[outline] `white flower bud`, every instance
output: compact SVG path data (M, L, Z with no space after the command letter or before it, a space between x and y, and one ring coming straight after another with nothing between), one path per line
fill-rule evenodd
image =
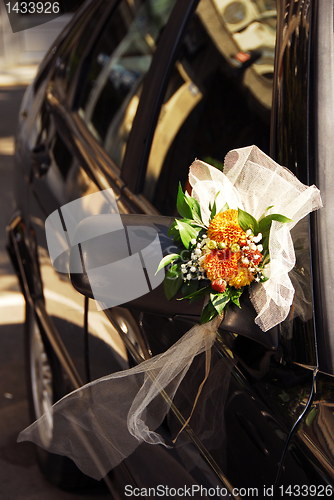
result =
M210 240L207 244L208 248L212 250L216 249L217 247L217 245L215 241L214 240Z
M194 238L190 240L192 241L190 243L193 245L197 244L196 243L196 239Z
M253 238L253 240L255 243L259 243L262 239L262 234L260 233L259 232L257 236Z

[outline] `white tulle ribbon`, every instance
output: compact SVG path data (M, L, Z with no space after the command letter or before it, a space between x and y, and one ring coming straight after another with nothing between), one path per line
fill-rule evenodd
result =
M51 452L70 457L85 474L99 479L133 452L143 442L168 446L157 431L172 404L173 398L195 357L201 353L206 352L206 370L204 380L198 389L198 396L208 373L211 349L221 317L217 317L209 323L195 326L167 351L130 369L96 380L64 397L37 421L20 433L18 441L30 440ZM319 190L314 186L306 187L286 169L278 165L257 148L253 146L229 152L226 158L224 173L200 161L195 161L190 170L189 179L193 189L192 195L199 201L204 224L209 224L209 204L216 198L217 212L227 203L232 208L241 208L258 219L269 206L274 205L267 213L279 213L293 220L286 224L273 222L269 240L270 263L265 271L269 281L250 287L250 298L258 314L256 322L264 332L286 318L293 300L294 290L288 273L294 266L295 256L290 230L302 217L322 206ZM53 437L48 447L43 438L43 428L53 421ZM180 426L186 426L189 421L184 419Z
M163 421L171 405L176 392L196 356L206 352L206 373L209 364L211 349L222 317L218 317L209 323L202 325L196 325L168 350L130 369L115 373L92 382L69 394L56 403L42 417L20 433L18 442L29 440L52 453L69 456L85 474L99 480L128 456L143 442L168 446L162 436L155 431ZM43 430L51 420L53 424L53 439L47 447L43 438ZM188 423L185 419L183 426Z
M217 212L223 208L226 203L233 209L239 208L249 213L258 220L269 207L274 206L267 211L267 215L275 213L288 217L292 222L284 224L274 221L271 228L269 240L270 262L263 274L270 279L263 283L255 284L250 287L250 299L257 313L255 322L264 332L283 321L288 315L294 296L295 290L289 277L289 273L295 265L295 253L290 231L297 223L301 219L311 212L322 207L320 192L315 186L305 186L288 170L275 162L255 146L251 146L230 151L225 158L224 173L209 165L197 160L190 166L189 180L193 189L192 195L200 204L204 223L208 225L210 216L209 203L216 198Z

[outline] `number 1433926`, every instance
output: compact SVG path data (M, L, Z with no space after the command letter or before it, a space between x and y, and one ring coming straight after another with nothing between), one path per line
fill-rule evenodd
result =
M11 2L6 3L6 6L8 14L14 12L18 14L56 14L60 13L60 7L59 2L44 2L38 1L40 2L17 2L13 5L11 5Z

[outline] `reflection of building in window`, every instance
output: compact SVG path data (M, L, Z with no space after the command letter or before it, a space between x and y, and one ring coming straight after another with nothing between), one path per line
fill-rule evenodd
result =
M204 96L186 72L180 63L176 63L176 68L184 83L180 86L167 102L164 103L161 110L152 146L147 169L147 174L144 194L151 200L155 190L156 180L159 176L167 153L176 135L187 117Z
M125 151L126 145L138 105L144 76L148 71L152 61L156 46L156 41L174 5L175 0L170 0L159 4L150 5L151 1L147 1L138 9L131 10L127 2L121 2L98 42L91 57L87 81L85 82L79 106L78 113L94 136L103 146L117 166L121 166Z
M260 51L260 56L249 69L245 71L244 79L244 83L263 106L269 109L271 108L272 90L272 81L274 69L274 60L276 29L276 18L277 16L275 0L212 0L217 12L220 22L235 44L238 52L248 53L251 51ZM215 37L215 32L211 32L213 37ZM229 57L234 56L233 52Z
M266 54L260 38L254 35L252 29L247 30L247 26L251 27L257 19L265 19L264 2L255 3L242 1L246 8L236 11L236 2L220 0L201 0L184 40L176 63L168 84L151 148L144 187L144 194L161 213L173 215L178 182L186 182L189 165L197 158L222 166L226 154L229 150L254 144L260 145L262 150L269 152L269 132L272 86L272 80L254 69L257 62L262 63L262 70L272 72L274 49L272 45L272 58L268 67L264 63ZM237 38L239 28L247 34L241 47ZM228 12L231 29L224 20L223 14L229 6ZM269 49L275 38L274 34L265 41ZM248 3L253 7L247 10ZM270 11L270 20L274 13ZM233 11L236 17L232 18Z

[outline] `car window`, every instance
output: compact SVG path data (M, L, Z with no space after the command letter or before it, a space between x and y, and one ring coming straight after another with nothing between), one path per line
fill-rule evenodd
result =
M178 182L185 184L190 164L197 158L222 168L225 155L229 150L255 144L269 154L269 139L276 28L276 18L275 1L258 0L246 3L226 2L225 8L216 0L201 0L183 42L167 86L151 148L144 187L144 195L163 215L174 215Z
M63 44L58 58L56 62L55 72L52 79L56 82L58 90L65 96L76 74L84 54L87 49L87 33L93 34L98 27L106 11L106 7L104 1L98 8L94 8L94 4L92 3L88 6L84 13L79 18L71 30L69 36L67 36Z
M120 2L118 6L97 42L92 52L86 73L87 77L85 81L79 83L82 90L77 102L77 109L78 113L93 135L105 149L116 165L121 167L127 141L138 105L143 79L150 66L159 36L168 19L176 0L169 0L162 2L151 0L131 3L124 0Z

